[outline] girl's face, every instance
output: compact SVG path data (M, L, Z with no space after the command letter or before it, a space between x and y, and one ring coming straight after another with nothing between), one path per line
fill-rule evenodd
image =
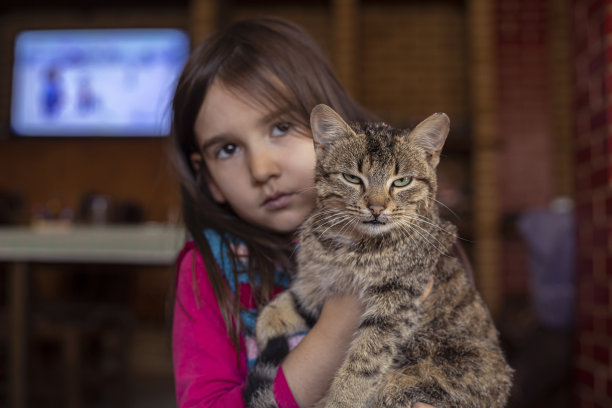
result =
M313 183L315 160L313 142L310 134L272 113L267 111L246 94L226 88L222 83L215 81L210 87L197 116L194 129L202 154L196 153L191 158L195 166L201 166L203 160L210 174L206 181L214 199L220 203L227 203L244 220L254 225L280 233L289 233L295 231L313 209L316 196Z

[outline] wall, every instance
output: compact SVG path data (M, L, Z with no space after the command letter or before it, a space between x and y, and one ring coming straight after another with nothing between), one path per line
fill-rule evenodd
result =
M529 280L527 262L528 255L522 238L517 231L516 222L522 212L530 209L547 206L554 194L553 159L553 147L550 73L557 68L549 65L550 49L553 39L548 36L549 14L549 0L497 0L497 63L499 86L498 90L500 154L499 172L500 176L499 198L503 219L502 232L504 237L502 246L504 290L507 295L519 295L529 291Z
M106 139L72 139L66 138L25 140L11 137L9 130L9 102L12 55L12 38L18 30L30 28L134 27L163 26L186 27L186 9L157 8L153 7L145 11L128 9L114 10L92 10L56 9L46 12L13 12L0 16L1 27L0 70L0 188L22 195L25 201L26 211L52 200L57 200L76 211L84 194L93 192L107 195L116 200L130 200L143 207L146 219L162 221L175 216L179 205L176 183L166 155L166 139L122 140Z
M586 1L573 1L574 53L574 103L576 115L575 134L575 193L577 208L578 241L577 278L578 287L575 374L575 407L608 407L612 406L612 304L612 113L610 106L612 87L611 69L612 65L612 0Z

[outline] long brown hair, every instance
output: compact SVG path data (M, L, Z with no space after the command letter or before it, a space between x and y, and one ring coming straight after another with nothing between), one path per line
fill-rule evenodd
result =
M273 112L281 112L303 129L309 129L310 110L319 103L325 103L350 120L367 120L373 117L349 97L335 76L328 60L313 39L295 24L277 18L265 17L237 22L207 38L193 51L179 79L172 106L171 156L179 177L184 221L203 259L230 338L236 349L240 349L240 309L239 296L232 296L202 231L212 229L218 232L229 248L228 235L239 239L247 245L249 258L247 271L258 307L267 301L272 289L275 268L279 267L288 272L293 268L290 245L287 238L251 225L240 219L228 205L215 203L205 181L207 168L195 169L190 160L192 153L200 151L194 130L194 124L209 87L215 79L232 89L252 96L255 101ZM233 266L237 265L237 255L233 254Z

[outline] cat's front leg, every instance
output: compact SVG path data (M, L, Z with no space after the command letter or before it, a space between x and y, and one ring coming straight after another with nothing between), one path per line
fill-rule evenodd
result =
M265 350L271 340L284 337L285 339L294 334L308 330L308 324L298 311L293 296L288 290L279 295L267 305L263 309L260 313L257 320L255 329L257 342L260 350Z
M344 408L365 407L371 393L379 387L384 373L391 364L395 346L390 335L377 326L367 326L368 322L366 320L366 327L362 324L349 350L346 358L335 376L327 396L325 407L334 408Z

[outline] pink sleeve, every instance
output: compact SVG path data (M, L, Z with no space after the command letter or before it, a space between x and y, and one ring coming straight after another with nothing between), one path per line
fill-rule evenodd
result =
M279 408L300 408L295 400L286 380L283 369L281 365L276 376L274 383L274 395Z
M191 244L187 244L179 258L178 273L176 289L176 300L174 305L172 346L177 402L179 408L198 407L208 408L215 407L245 407L242 395L242 389L246 382L247 374L247 367L244 343L241 337L242 349L238 359L227 334L224 322L201 257ZM274 382L274 391L280 408L297 407L281 368ZM193 266L195 266L196 287L200 294L196 300L193 283ZM290 401L295 405L287 405L284 401Z

